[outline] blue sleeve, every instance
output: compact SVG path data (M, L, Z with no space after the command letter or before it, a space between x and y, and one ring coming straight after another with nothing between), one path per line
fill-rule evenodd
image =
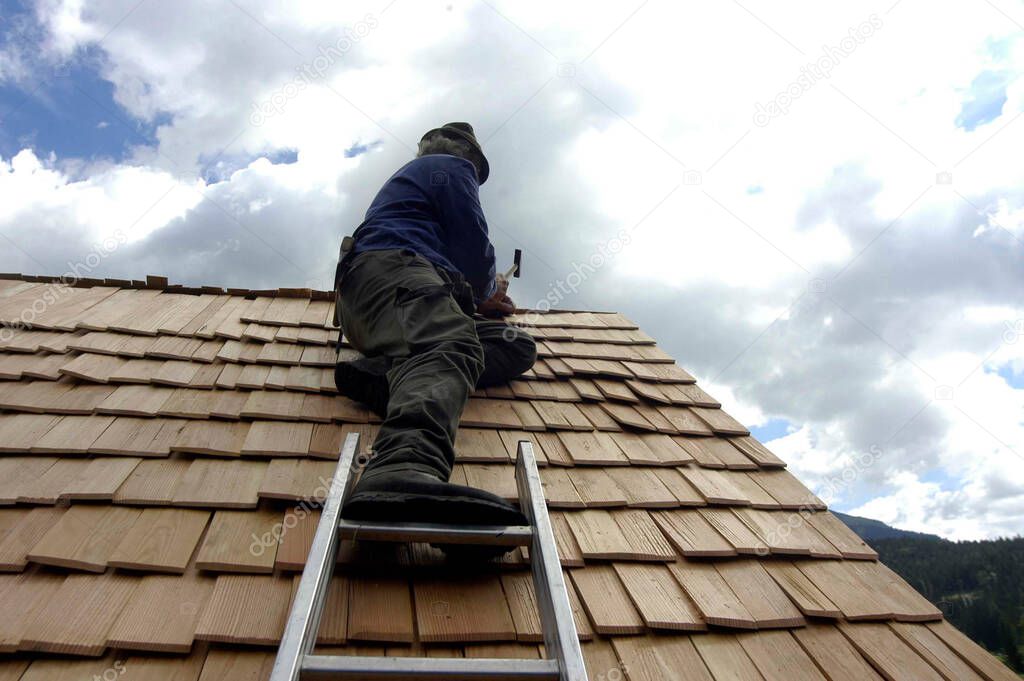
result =
M496 270L494 250L488 235L488 227L480 204L477 178L471 163L462 159L451 158L445 165L444 175L437 175L446 182L433 178L431 182L449 249L449 258L471 285L477 303L491 297L496 289Z

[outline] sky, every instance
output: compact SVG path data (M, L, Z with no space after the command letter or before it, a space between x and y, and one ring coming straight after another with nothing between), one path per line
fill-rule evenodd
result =
M488 156L492 172L480 194L502 270L521 247L524 272L509 292L524 307L619 311L635 321L834 508L957 540L1004 536L1024 532L1024 236L1024 86L1024 3L1019 0L698 3L663 0L597 3L471 0L296 1L0 0L0 271L128 278L159 274L185 285L330 288L339 241L356 226L380 185L413 155L422 132L451 120L471 122Z

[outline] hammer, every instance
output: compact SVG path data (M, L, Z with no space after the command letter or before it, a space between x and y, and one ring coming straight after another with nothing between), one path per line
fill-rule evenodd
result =
M514 256L514 263L504 274L506 281L512 277L519 278L521 274L520 270L522 253L521 249L515 249Z

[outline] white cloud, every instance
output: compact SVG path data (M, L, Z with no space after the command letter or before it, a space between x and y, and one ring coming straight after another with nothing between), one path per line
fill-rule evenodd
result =
M0 165L0 231L19 246L0 255L1 269L54 272L89 249L90 241L119 228L132 239L105 262L107 275L135 277L158 272L182 283L260 286L328 285L337 241L355 226L381 181L409 158L421 132L446 120L470 120L484 141L493 171L481 194L501 261L524 247L524 275L513 291L522 304L537 301L619 230L631 230L631 242L562 303L563 307L619 310L634 319L748 424L784 417L797 429L771 445L818 491L875 447L883 454L836 495L836 501L896 523L962 537L1021 531L1024 493L1010 449L1023 452L1020 392L985 369L1021 362L1024 343L1005 342L1006 323L1024 318L1020 303L1024 171L1011 151L1024 143L1024 84L1011 81L1003 116L968 133L954 123L976 74L993 68L1019 75L1024 59L1024 40L997 10L923 5L777 5L745 11L734 3L704 7L698 22L686 5L647 3L637 11L614 5L443 2L351 3L142 3L126 17L123 3L46 0L37 10L48 28L45 58L53 62L92 49L127 113L159 125L156 147L137 146L123 164L101 164L22 153ZM881 26L765 126L754 124L756 105L772 99L874 12ZM202 168L219 160L239 169L215 183L199 179ZM298 150L295 164L248 160L282 148ZM381 140L369 153L347 160L343 150ZM953 402L934 402L938 386L954 387ZM254 106L277 106L253 126ZM953 184L935 182L948 171Z

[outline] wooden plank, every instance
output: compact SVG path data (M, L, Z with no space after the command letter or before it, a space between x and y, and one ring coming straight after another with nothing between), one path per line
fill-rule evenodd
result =
M458 464L465 472L467 483L470 486L482 489L510 501L518 500L518 493L515 480L515 467L508 464Z
M730 509L706 507L698 509L700 514L739 554L754 555L761 557L768 556L769 548L759 536L735 514Z
M349 614L347 630L349 640L400 642L412 642L414 638L413 605L409 582L405 579L382 576L352 576L350 582ZM431 604L427 602L426 607L430 608Z
M111 383L148 384L153 376L159 371L163 364L163 361L150 359L130 359L123 362L120 367L111 373L109 379Z
M283 632L292 591L292 582L291 578L257 575L219 575L217 579L213 591L196 627L195 638L201 640L254 645L278 645Z
M50 461L48 457L44 462L53 464L44 466L37 476L22 479L17 488L17 496L15 501L19 503L44 504L55 504L64 488L81 473L88 465L88 461L67 458Z
M885 620L892 619L894 615L894 605L853 570L853 563L845 561L813 560L801 560L794 565L833 603L839 608L845 618L851 620Z
M95 575L69 574L54 594L38 610L35 617L26 625L20 649L28 651L91 656L101 655L106 647L107 635L119 614L134 592L140 578L113 572Z
M677 433L686 435L709 436L714 432L707 424L694 413L693 408L678 406L668 406L660 405L654 409L669 422Z
M610 434L602 432L559 432L557 435L565 447L575 465L628 465L629 461Z
M803 615L761 565L759 561L752 559L718 562L715 566L719 573L753 617L759 629L799 627L807 625Z
M765 631L761 632L737 634L737 639L767 681L826 681L826 678L807 654L788 631Z
M705 623L699 612L665 566L659 565L628 563L615 563L613 567L645 623L650 629L662 629L684 631L699 631L707 628Z
M456 432L455 445L456 460L462 462L501 463L508 463L510 459L508 452L497 431L487 429L467 428L461 428Z
M211 649L206 659L199 681L249 681L269 679L270 674L275 661L275 655L274 651L266 652L249 651L234 649Z
M722 537L704 518L696 509L682 509L670 511L652 513L652 517L678 552L689 557L710 557L733 556L737 554L735 548Z
M177 438L186 422L169 419L149 419L129 417L117 417L89 447L89 453L131 456L164 457L169 455L171 445Z
M17 651L23 639L26 628L46 605L50 603L65 579L65 575L36 570L16 575L0 575L0 592L5 608L5 616L0 619L0 652L11 653Z
M23 487L33 483L59 461L56 457L34 456L25 457L15 456L5 456L0 458L0 505L13 505L22 494Z
M728 480L742 495L750 501L753 508L760 509L767 509L776 510L781 508L777 500L769 494L751 478L741 472L737 472L729 475Z
M877 552L873 549L832 513L826 511L815 513L805 513L801 516L828 541L839 550L844 558L855 559L876 560L878 556Z
M620 433L621 429L619 425L599 404L587 403L578 403L576 406L592 425L594 429L615 433Z
M565 567L582 567L584 563L584 557L564 513L553 511L550 516L561 565Z
M27 553L28 560L42 564L100 573L105 571L110 556L140 515L141 510L118 506L99 506L75 505L62 515L32 549Z
M233 457L240 455L251 424L247 422L232 422L200 420L192 420L185 423L170 447L171 451L207 455Z
M791 601L796 604L805 615L815 617L837 619L843 615L838 607L800 571L794 563L786 561L764 561L763 566L780 587L785 591Z
M610 512L612 516L628 540L634 560L671 561L676 560L676 554L669 542L653 520L647 511L636 509L625 509Z
M782 508L795 510L808 509L815 509L826 510L826 505L791 474L785 470L761 470L748 472L747 475L776 499Z
M658 427L642 415L639 410L632 405L603 402L599 404L614 420L624 426L646 431L657 431Z
M758 470L758 465L730 443L729 439L718 437L708 438L687 438L692 446L703 448L730 470Z
M157 415L160 409L174 391L169 388L163 388L144 385L124 385L119 387L96 407L96 413L107 414L148 417Z
M951 649L955 652L977 672L990 681L1020 681L1016 675L990 653L983 648L946 621L924 624Z
M761 443L752 437L748 436L746 437L738 437L730 439L734 445L762 467L783 468L786 466L785 462L769 450Z
M172 503L178 506L189 506L227 508L256 508L258 500L258 490L266 471L268 463L255 461L228 461L195 459L183 476L175 491Z
M676 468L709 504L734 505L749 505L750 501L730 482L732 474L716 470L690 466Z
M627 499L625 494L608 473L601 469L572 468L567 471L568 476L585 506L590 508L611 507L620 507L626 505Z
M566 513L564 517L570 528L584 558L623 559L632 557L628 541L610 514L606 511L588 510Z
M321 646L330 645L338 645L346 643L350 592L349 580L346 576L335 574L332 578L327 591L323 611L317 636L317 644ZM301 576L297 574L294 578L294 589L297 590Z
M689 637L646 637L614 638L612 644L621 661L622 667L628 671L629 681L661 681L667 679L682 679L686 681L714 681ZM680 676L681 671L686 675Z
M705 636L692 637L691 640L708 669L715 679L731 679L737 681L764 681L764 678L743 648L736 636L732 634L719 634L713 633Z
M830 681L881 681L882 678L834 626L824 625L812 625L805 628L793 630L792 634L804 650L825 673Z
M840 622L838 626L840 631L853 645L886 679L913 679L923 681L942 681L943 677L885 624Z
M596 632L603 635L637 634L645 632L643 619L634 606L624 586L612 567L608 565L593 565L581 570L573 570L569 572L573 583L591 624Z
M268 419L299 420L304 417L303 406L304 394L289 392L264 392L253 392L249 394L240 412L242 417L254 419Z
M200 615L214 589L215 579L192 573L182 576L151 575L143 578L109 632L107 640L108 645L123 649L186 654L191 650Z
M108 558L107 563L113 567L183 574L208 522L210 515L207 511L163 508L143 509L134 523Z
M681 506L702 506L706 503L704 498L700 494L677 469L671 468L658 468L654 472L662 483L676 498Z
M844 561L850 571L888 602L896 620L900 621L917 622L937 621L942 619L942 612L922 595L911 587L903 578L881 563L865 561Z
M180 387L189 385L199 371L201 365L195 362L175 360L166 360L151 378L151 382L155 384L166 385Z
M333 461L320 461L305 459L272 459L258 493L261 498L278 499L297 501L309 501L319 503L325 499L337 464Z
M93 443L113 422L114 418L108 417L80 416L65 416L42 436L32 447L32 452L36 453L77 454L86 454Z
M254 421L249 429L241 450L243 455L268 456L280 457L285 456L304 456L308 455L314 424L306 422L293 423L289 422L265 421Z
M144 460L138 465L112 496L114 503L144 505L170 505L177 486L190 464L189 460L177 459L169 460Z
M749 430L735 419L721 409L715 409L703 407L690 407L689 409L699 418L711 428L716 434L725 435L738 435L742 436L749 435Z
M101 457L92 459L76 478L70 481L60 494L59 498L69 500L88 500L93 501L112 500L115 492L143 459L126 457L120 458Z
M978 674L966 663L951 650L930 630L926 627L918 624L911 624L895 622L889 625L897 635L921 657L937 670L947 680L984 681L983 677Z
M22 571L26 566L28 561L27 554L58 521L66 510L62 508L41 507L30 509L7 509L0 511L4 518L5 529L0 536L0 571Z
M545 500L550 508L583 508L585 504L576 489L566 470L562 468L548 467L540 471Z
M650 468L634 466L627 467L612 467L608 469L608 474L626 497L627 506L638 508L673 508L679 506L678 500L662 483L654 471Z
M753 629L757 626L755 618L737 596L713 564L683 559L679 562L668 564L668 568L695 605L707 623L727 627Z
M253 511L219 511L215 513L196 559L196 566L200 569L226 572L273 573L282 516L281 511L267 510Z
M309 509L301 505L287 510L281 522L280 542L278 546L275 558L275 569L286 571L301 571L305 565L320 517L320 511L315 509Z
M533 582L532 575L528 572L516 572L502 575L500 579L509 611L513 621L516 633L516 640L523 642L543 642L543 632Z
M81 380L106 383L110 380L110 376L124 364L124 360L115 356L95 354L79 354L63 365L59 370L60 374L70 376Z

